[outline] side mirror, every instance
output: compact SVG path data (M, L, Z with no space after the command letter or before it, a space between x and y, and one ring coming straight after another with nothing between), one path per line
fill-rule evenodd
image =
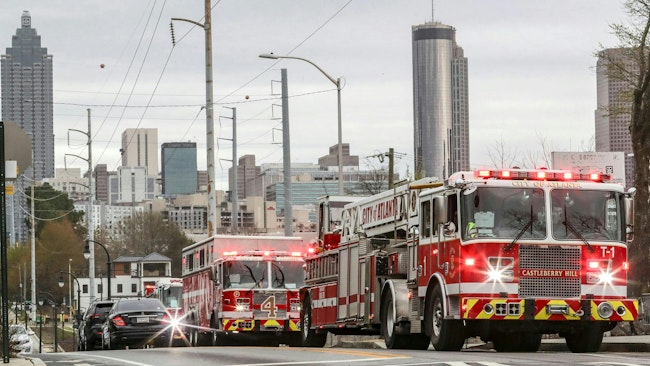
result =
M438 225L446 223L449 221L447 214L448 210L447 205L447 197L443 196L436 196L434 199L434 221L435 219L434 225Z
M632 191L631 194L626 195L624 199L625 220L626 228L626 234L627 240L631 242L633 240L634 236L634 191Z
M211 265L209 272L208 270L209 275L209 279L214 282L216 279L216 267L215 265Z

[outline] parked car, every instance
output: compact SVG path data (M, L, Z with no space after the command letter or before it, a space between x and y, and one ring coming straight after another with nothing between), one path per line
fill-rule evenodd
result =
M107 315L102 328L102 349L119 349L127 347L141 347L146 345L163 346L169 346L172 333L171 319L161 301L155 298L131 298L129 299L118 299Z
M18 353L23 354L29 354L33 352L33 342L32 335L34 334L32 330L27 330L24 325L18 324L10 325L9 333L10 337L10 347Z
M97 345L101 345L102 337L102 326L106 318L106 315L115 303L115 300L97 300L90 304L90 305L80 321L78 328L79 350L94 350Z

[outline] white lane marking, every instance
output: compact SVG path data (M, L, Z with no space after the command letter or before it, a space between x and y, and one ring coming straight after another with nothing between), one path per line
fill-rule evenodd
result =
M105 356L95 355L89 355L87 356L93 357L111 360L113 361L117 361L121 362L125 364L128 364L140 366L157 366L155 365L147 364L118 358Z
M583 363L586 365L601 365L599 364L607 365L611 365L630 366L643 366L639 364L628 363L616 362L590 362L588 363Z
M237 366L274 366L291 365L314 364L346 363L359 362L386 360L388 359L385 357L381 357L377 358L365 358L361 359L339 360L334 360L312 361L301 361L289 362L267 363L241 364L237 364ZM404 357L390 357L390 359L411 358L406 356ZM403 363L399 365L404 365Z

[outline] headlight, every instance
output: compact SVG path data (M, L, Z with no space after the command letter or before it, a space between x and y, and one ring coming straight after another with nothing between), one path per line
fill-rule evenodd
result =
M487 280L494 282L514 282L514 273L513 269L514 265L514 258L510 257L488 257L488 263Z
M512 282L514 279L514 275L512 270L494 270L494 269L488 271L488 278L490 281L507 282Z

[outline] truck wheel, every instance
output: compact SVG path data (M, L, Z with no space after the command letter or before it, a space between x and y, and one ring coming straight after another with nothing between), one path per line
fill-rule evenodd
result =
M426 329L431 338L431 343L437 351L459 351L462 347L465 341L464 329L461 320L444 319L444 301L440 287L437 284L427 297L425 309L425 323Z
M305 347L322 347L325 345L327 338L327 333L318 333L313 329L311 329L312 322L311 305L311 301L309 297L305 297L302 308L303 310L301 314L301 323L302 345Z
M191 347L197 347L198 345L198 331L195 327L191 328L189 334L190 334L189 341Z
M408 335L403 335L397 334L397 324L395 323L396 315L394 309L394 302L392 293L389 290L383 298L381 306L381 334L383 335L387 350L388 349L403 349L407 347Z
M212 346L222 346L226 345L225 339L226 335L222 332L220 326L221 322L220 320L218 325L214 320L212 320L211 323L211 329L212 327L211 335L212 337L211 342ZM215 319L214 314L212 318L211 319Z
M590 324L576 332L565 334L565 341L570 351L574 353L590 353L599 351L603 337L603 331L599 324Z

